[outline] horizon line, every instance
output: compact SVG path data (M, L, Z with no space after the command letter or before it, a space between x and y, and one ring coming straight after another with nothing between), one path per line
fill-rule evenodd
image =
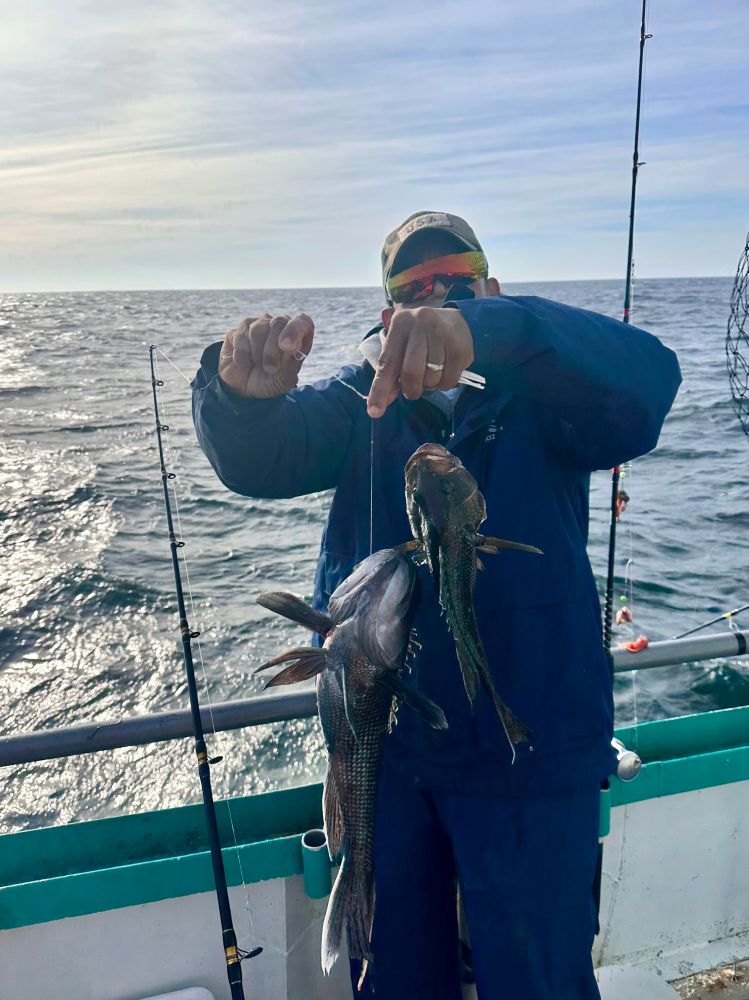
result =
M35 295L54 294L101 294L131 292L149 293L160 292L201 292L310 291L357 290L383 290L381 285L342 285L236 286L151 287L145 288L132 287L112 288L56 288L34 289L0 289L0 295L31 294ZM531 279L509 280L503 283L509 286L524 285L620 282L624 284L623 279L619 276L602 278ZM735 278L734 274L703 274L694 275L647 277L637 278L634 282L634 287L645 282L702 280L707 279L726 279Z

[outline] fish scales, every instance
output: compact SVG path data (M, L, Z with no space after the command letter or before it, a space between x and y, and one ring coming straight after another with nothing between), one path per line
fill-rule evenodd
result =
M407 509L415 541L402 546L404 550L420 551L432 575L447 622L455 641L456 651L467 696L472 706L475 702L479 683L492 700L505 731L514 757L514 745L529 741L529 731L504 703L496 690L476 620L473 599L477 570L480 565L475 550L498 552L500 547L512 547L537 552L533 547L483 537L478 530L487 517L485 501L474 478L457 457L439 444L425 444L409 458L405 468Z
M336 650L334 655L346 655L350 686L356 693L349 701L349 714L347 718L339 671L325 670L318 680L318 697L320 716L329 756L324 796L326 832L333 851L342 858L323 927L323 968L328 972L339 952L343 927L345 927L350 957L366 962L373 960L369 943L374 915L374 833L378 783L384 738L387 731L392 695L374 681L374 667L354 646ZM348 721L352 715L357 736Z
M442 710L422 694L406 685L400 676L409 645L416 590L417 572L409 559L394 550L382 550L362 561L330 597L328 615L310 608L296 596L279 592L261 595L258 603L326 637L321 649L306 647L290 650L260 666L260 670L285 662L290 663L265 686L295 682L317 676L318 709L328 752L328 763L323 800L323 811L331 858L342 860L329 901L323 928L321 956L324 971L329 972L340 951L344 930L348 940L349 956L368 964L372 959L370 940L374 909L374 855L375 815L380 764L394 697L420 713L430 726L446 729L447 722Z

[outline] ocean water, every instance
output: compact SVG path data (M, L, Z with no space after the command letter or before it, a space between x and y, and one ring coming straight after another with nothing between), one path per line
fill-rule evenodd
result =
M377 320L381 303L378 289L317 289L311 290L77 293L0 295L0 396L4 413L0 430L0 701L4 734L154 712L187 705L152 410L148 345L155 342L187 377L193 377L202 349L248 314L306 311L315 319L318 334L303 377L313 381L355 358L357 341ZM624 481L632 500L619 528L616 597L626 594L635 614L634 632L665 639L746 601L749 593L749 474L747 444L732 407L723 354L731 279L715 279L640 281L635 291L635 322L652 331L679 354L685 380L655 452L634 462ZM224 490L194 440L187 380L162 358L163 403L194 608L190 624L201 631L201 694L215 701L249 696L261 686L252 669L298 636L295 629L254 605L254 596L266 589L288 589L310 596L320 534L331 498L326 493L284 501L250 500ZM199 801L189 740L3 769L0 773L0 830L6 831ZM324 766L318 722L302 720L222 735L210 745L226 759L213 770L216 795L244 794L319 778ZM615 695L620 723L749 703L749 666L745 659L674 667L617 677ZM508 286L507 292L536 294L619 316L622 283L601 281ZM589 552L602 591L605 576L610 474L593 475Z

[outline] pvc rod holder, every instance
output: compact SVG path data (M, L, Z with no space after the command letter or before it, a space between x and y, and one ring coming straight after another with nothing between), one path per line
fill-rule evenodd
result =
M331 888L331 864L327 846L327 841L324 831L319 829L312 829L303 834L301 840L304 885L307 896L313 899L319 899L329 895Z

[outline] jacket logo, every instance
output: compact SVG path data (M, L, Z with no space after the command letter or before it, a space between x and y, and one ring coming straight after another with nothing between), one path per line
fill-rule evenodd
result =
M492 421L487 428L487 434L485 438L485 443L487 443L496 440L497 432L502 430L502 426L497 427L497 425Z

